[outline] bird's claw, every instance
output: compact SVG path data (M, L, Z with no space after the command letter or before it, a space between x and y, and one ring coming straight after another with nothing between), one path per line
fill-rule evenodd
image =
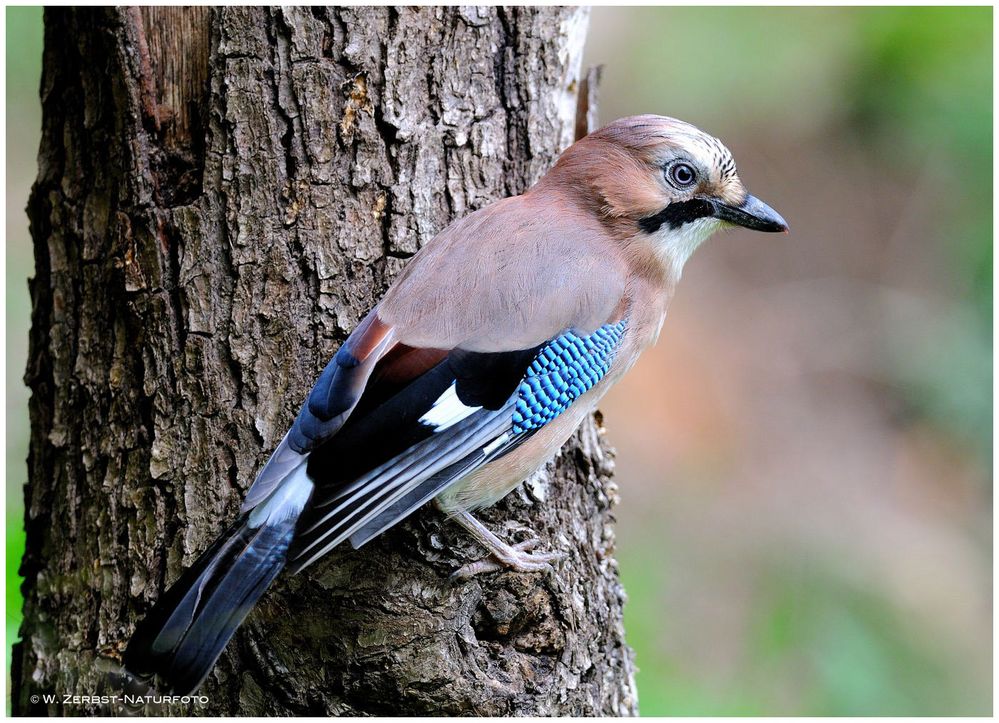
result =
M462 567L449 576L451 581L466 579L482 573L497 571L506 568L519 572L536 572L553 570L550 563L565 556L562 552L547 552L531 553L530 551L539 546L540 540L532 538L511 545L498 537L467 511L459 511L450 517L464 528L476 541L489 551L490 556Z
M505 569L523 573L534 572L552 572L551 562L565 557L564 553L555 551L549 552L529 553L540 545L540 539L529 539L512 545L506 545L492 549L489 557L465 565L454 572L448 579L452 582L471 578L479 574L499 571Z

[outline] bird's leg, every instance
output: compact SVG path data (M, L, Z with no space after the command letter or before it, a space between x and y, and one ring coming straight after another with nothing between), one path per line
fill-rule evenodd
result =
M550 562L565 556L560 552L529 553L541 542L535 538L511 545L504 542L466 510L451 514L451 518L463 527L477 542L488 550L492 559L486 558L464 566L451 575L451 580L466 579L478 574L509 568L519 572L531 572L551 570Z

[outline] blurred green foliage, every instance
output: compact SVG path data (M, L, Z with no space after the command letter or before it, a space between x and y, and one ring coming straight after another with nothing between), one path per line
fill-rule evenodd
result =
M986 711L969 695L940 652L912 638L882 599L836 576L803 568L788 570L779 560L764 566L757 581L746 639L737 666L739 676L723 683L692 676L667 643L677 635L668 612L661 607L671 562L659 552L653 557L648 550L621 549L618 557L629 602L625 610L626 637L635 650L639 669L637 680L642 715L652 716L772 716L776 715L851 716L890 715L913 716L983 715Z
M938 191L949 207L943 226L951 268L942 270L968 303L951 311L951 317L925 330L918 339L906 339L897 350L898 378L909 387L905 397L943 428L965 436L984 455L992 449L992 408L990 395L982 393L991 380L992 274L992 177L992 8L922 8L900 10L888 8L871 9L858 26L857 54L844 93L847 127L852 137L905 172L915 173L928 157L950 167L942 174L949 183Z
M23 486L26 480L26 458L28 442L27 403L28 394L21 380L26 361L30 306L26 280L33 270L32 253L23 206L27 198L27 190L34 178L34 162L40 131L40 104L38 98L41 69L42 41L42 9L38 7L7 7L6 11L7 165L6 334L7 357L6 372L7 399L5 573L6 595L6 652L8 692L12 645L18 638L22 601L18 570L25 543L23 524ZM5 706L10 711L9 696Z
M893 340L897 382L915 411L964 441L980 455L991 456L992 182L992 8L689 8L601 11L642 14L643 20L626 23L631 55L614 60L643 81L612 90L632 97L670 98L671 113L681 117L714 117L719 135L729 127L777 129L789 135L827 133L868 148L879 164L890 164L901 174L914 172L928 156L948 165L947 217L942 220L951 266L943 271L967 300L923 334ZM637 656L640 698L643 714L696 715L806 714L811 715L905 715L985 713L939 654L907 636L883 601L832 575L774 565L761 571L741 671L750 673L723 686L692 677L669 650L670 618L660 607L670 565L660 549L621 549L621 570L629 595L625 625ZM27 444L26 394L20 386L30 308L25 279L31 272L30 242L21 208L13 207L8 189L8 229L18 225L20 232L7 234L8 397L6 571L7 595L7 662L21 617L18 564L24 549L22 492ZM42 33L40 8L7 8L7 73L8 185L31 184L38 133L38 92ZM788 670L795 671L793 709L782 691ZM18 144L31 152L10 153ZM15 169L16 157L29 159Z
M605 45L615 51L588 60L607 64L601 95L602 116L608 119L646 108L693 120L722 137L778 137L790 148L825 144L832 148L862 148L869 158L869 173L917 177L929 162L939 185L929 191L944 211L932 229L942 245L939 272L949 297L916 325L897 325L881 342L891 368L884 373L896 402L990 469L992 449L992 8L708 8L634 8L626 19L619 19L618 9L596 9L597 27L628 42ZM669 645L679 637L663 604L684 584L668 577L680 564L662 551L622 544L618 557L629 602L625 612L628 640L636 650L640 702L643 715L925 715L988 714L990 705L962 666L930 641L915 638L898 617L891 601L859 588L829 567L813 571L788 570L792 556L762 563L756 591L745 598L752 609L752 633L740 643L744 658L735 666L739 676L696 677ZM792 695L783 689L791 676L797 686Z

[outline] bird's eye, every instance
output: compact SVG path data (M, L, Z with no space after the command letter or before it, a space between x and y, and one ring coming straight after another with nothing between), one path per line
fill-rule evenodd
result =
M672 184L678 188L686 188L692 186L696 180L696 173L693 167L686 163L681 162L670 166L667 172L668 179Z

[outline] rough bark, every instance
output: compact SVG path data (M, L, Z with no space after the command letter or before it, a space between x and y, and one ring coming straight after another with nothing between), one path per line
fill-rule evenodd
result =
M139 618L235 513L245 490L292 420L315 375L412 254L452 219L529 186L572 139L585 11L560 8L315 8L304 9L47 9L42 95L44 122L38 179L28 208L36 256L29 369L32 435L26 496L25 617L13 673L15 713L99 713L100 706L49 704L32 696L106 692L106 678ZM282 577L236 636L201 691L209 702L173 711L207 714L629 714L637 711L631 660L621 625L622 592L613 555L611 457L590 420L553 463L484 516L488 525L513 538L528 525L550 546L569 553L554 576L500 573L450 585L448 573L483 554L459 529L428 508L359 551L341 549L302 575Z

